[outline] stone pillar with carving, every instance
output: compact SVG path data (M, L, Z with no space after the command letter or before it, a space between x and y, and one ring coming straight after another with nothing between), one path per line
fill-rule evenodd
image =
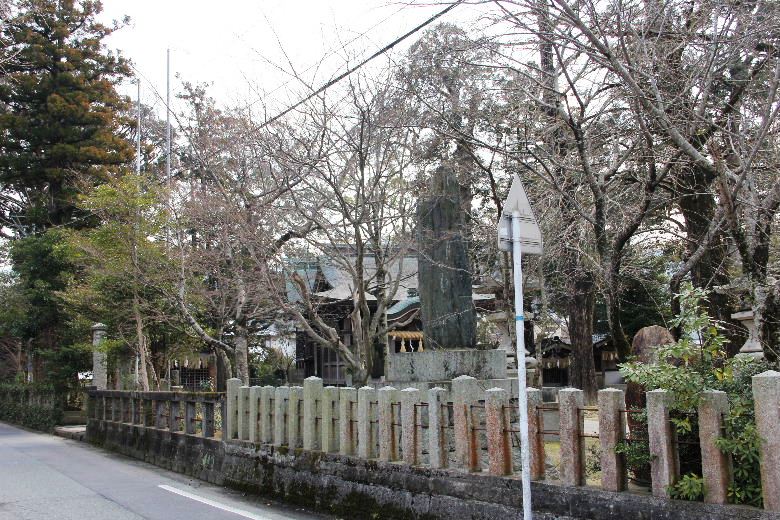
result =
M106 354L98 349L100 345L106 337L107 330L107 326L101 323L95 323L92 327L93 361L93 385L99 390L107 390L107 377Z

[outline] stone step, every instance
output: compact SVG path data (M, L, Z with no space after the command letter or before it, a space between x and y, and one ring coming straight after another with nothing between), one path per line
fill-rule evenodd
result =
M56 426L54 429L54 434L61 437L77 441L84 442L86 434L86 425L80 425L78 426Z

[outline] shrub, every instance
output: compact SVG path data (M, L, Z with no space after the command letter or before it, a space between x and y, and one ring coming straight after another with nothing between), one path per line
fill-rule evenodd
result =
M54 427L61 422L63 414L63 401L58 393L52 388L47 386L23 384L0 384L0 420L41 431L52 431Z
M681 339L675 343L658 347L656 364L633 362L622 364L620 369L626 379L641 385L647 390L662 389L669 391L673 398L671 414L674 427L680 440L697 440L697 409L702 393L706 390L720 390L727 393L731 411L726 415L724 436L717 441L719 449L732 456L734 471L734 482L730 489L730 498L733 503L761 506L761 493L758 446L759 439L756 431L751 382L752 376L768 369L769 363L745 357L728 358L725 347L727 340L716 323L712 322L700 303L706 298L706 292L687 283L680 294L681 312L675 323L681 327ZM699 449L680 449L681 465L684 475L670 490L673 497L699 501L703 496L703 482L696 470ZM643 461L645 444L636 443L631 448L620 446L624 453L636 461ZM693 341L698 335L700 342Z

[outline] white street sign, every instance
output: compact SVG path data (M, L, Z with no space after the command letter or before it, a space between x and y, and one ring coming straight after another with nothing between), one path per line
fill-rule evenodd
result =
M520 428L523 506L523 520L532 520L532 511L530 481L530 451L528 427L527 387L524 336L525 331L523 307L522 254L542 254L541 232L519 177L516 173L498 225L498 245L500 250L512 252L515 307L515 320L517 344L517 354L519 393L518 400Z
M510 189L507 199L503 206L503 212L499 220L498 241L499 249L503 251L512 251L512 237L511 222L512 216L515 211L519 213L520 225L520 242L522 254L542 255L542 238L540 229L535 217L527 196L520 180L519 175L515 174Z

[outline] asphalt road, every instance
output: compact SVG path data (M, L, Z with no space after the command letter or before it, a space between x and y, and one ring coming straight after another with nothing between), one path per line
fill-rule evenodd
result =
M136 520L140 519L225 520L323 520L327 517L289 508L260 499L246 497L241 494L160 469L154 466L100 450L81 443L44 434L34 433L0 423L0 520Z

